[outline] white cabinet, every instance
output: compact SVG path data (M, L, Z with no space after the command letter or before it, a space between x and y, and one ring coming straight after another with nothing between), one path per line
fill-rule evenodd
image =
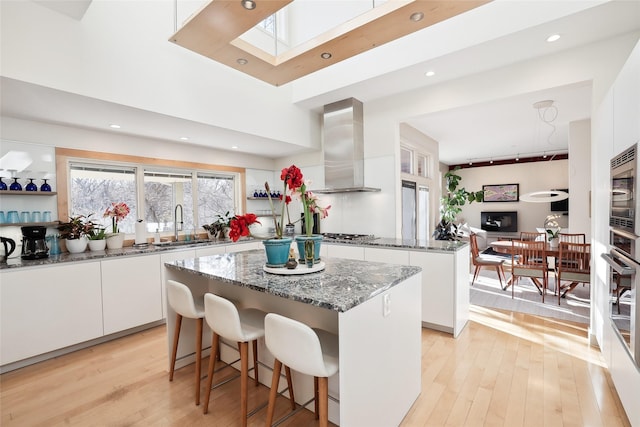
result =
M195 253L195 257L199 257L215 255L221 254L227 252L227 247L224 245L216 245L212 246L208 246L200 248L196 248Z
M327 246L327 256L333 258L338 258L358 260L365 260L364 251L364 247L359 246L347 245L342 245L332 244Z
M147 255L146 256L122 257L101 261L102 267L102 287L104 330L105 335L153 322L163 319L162 306L162 287L160 255Z
M161 285L162 307L162 317L166 319L167 315L166 288L166 274L165 263L185 259L197 257L196 256L196 251L206 250L206 248L201 249L196 250L192 249L176 251L171 251L163 253L160 257ZM197 256L206 256L204 255L198 255Z
M226 245L226 252L230 253L244 251L264 248L264 246L260 240L256 240L258 241L253 241L237 243Z
M385 249L377 248L365 247L364 258L366 261L387 263L403 265L409 265L409 252L405 249L395 250L397 249Z
M410 265L422 267L422 318L423 326L451 333L457 337L468 321L469 315L469 245L453 253L433 252L423 252L413 251L409 252Z
M4 270L0 273L0 365L3 365L96 338L103 335L101 290L100 286L100 262L88 262L28 269Z

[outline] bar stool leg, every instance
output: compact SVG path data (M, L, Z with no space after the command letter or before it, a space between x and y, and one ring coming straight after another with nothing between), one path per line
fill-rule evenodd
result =
M242 427L247 427L247 418L248 406L247 402L248 398L248 344L249 343L245 342L238 343L240 348L241 368L241 413Z
M203 413L206 414L208 413L208 409L211 391L214 371L215 363L219 356L219 335L213 332L212 337L212 343L211 348L214 354L210 354L208 373L207 380L207 384L205 396L205 400L203 408Z
M319 407L320 404L319 399L319 395L318 391L319 385L318 377L314 377L314 407L315 419L319 419L320 408Z
M197 324L196 331L196 351L195 374L195 380L196 386L195 395L196 405L200 405L201 381L201 362L202 342L203 322L204 318L199 318L195 320Z
M182 317L180 314L176 314L176 323L175 327L173 345L171 362L170 369L170 375L169 380L172 381L174 373L177 354L177 350L179 339L180 331L181 329Z
M292 379L290 368L287 366L285 366L285 373L287 381L287 384L289 392L289 397L292 411L296 409L296 406L294 394Z
M266 425L271 426L273 422L273 418L274 414L276 397L277 397L279 381L282 365L282 363L278 359L274 359L274 364L272 382L269 397L268 409L267 412Z
M318 387L317 398L319 401L319 425L322 427L328 427L328 377L321 377L317 378L318 382Z
M254 374L254 378L255 386L259 386L258 362L258 349L257 344L258 344L257 340L252 341L253 360Z

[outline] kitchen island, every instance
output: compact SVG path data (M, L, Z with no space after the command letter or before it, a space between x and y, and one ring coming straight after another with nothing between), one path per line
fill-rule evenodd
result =
M280 275L268 273L263 270L265 260L264 251L257 250L188 259L165 263L167 277L187 284L195 295L212 292L235 301L244 307L256 307L268 312L275 312L335 333L339 336L340 370L329 382L329 395L339 402L329 399L329 416L331 422L344 426L393 426L399 424L421 391L421 269L417 267L327 257L322 259L326 266L322 272L300 275ZM193 360L194 328L185 318L178 355L183 365ZM308 400L313 390L312 379L294 372L294 384L296 398L300 403ZM273 359L264 345L264 340L259 341L260 379L269 384ZM169 311L167 316L168 338L173 336L175 325L175 313ZM226 361L236 360L236 352L223 346L222 359ZM204 343L210 342L210 331L206 328ZM167 343L168 353L171 347L170 338Z

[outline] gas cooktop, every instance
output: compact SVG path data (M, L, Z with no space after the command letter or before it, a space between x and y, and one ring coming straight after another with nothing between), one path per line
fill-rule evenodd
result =
M376 239L374 235L357 234L341 233L321 233L324 237L324 239L329 240L338 240L359 241L371 240Z

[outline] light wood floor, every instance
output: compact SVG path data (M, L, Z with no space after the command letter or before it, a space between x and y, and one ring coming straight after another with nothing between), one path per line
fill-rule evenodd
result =
M512 313L472 306L472 320L456 340L449 334L423 329L422 392L401 425L408 426L629 426L598 350L588 347L586 326L518 313ZM165 326L150 330L5 374L0 377L0 423L3 427L22 426L236 426L239 409L237 380L213 391L209 414L205 416L193 401L193 364L177 371L173 382L168 382ZM315 425L311 411L302 411L281 425L288 426ZM268 388L250 386L249 409L268 399ZM264 409L249 419L249 426L263 426L265 415ZM275 418L288 410L287 401L282 397Z

